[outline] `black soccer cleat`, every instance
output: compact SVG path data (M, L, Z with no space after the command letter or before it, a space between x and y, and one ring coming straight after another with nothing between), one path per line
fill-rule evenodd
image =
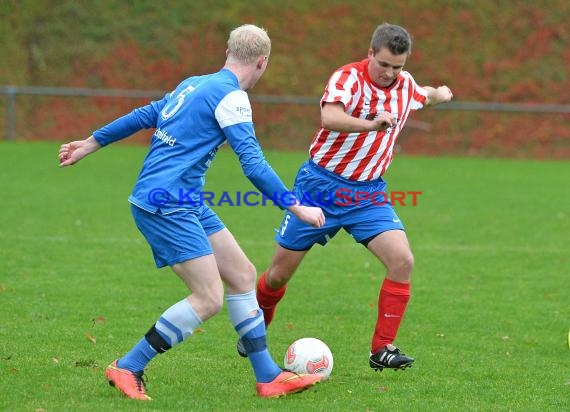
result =
M236 347L237 351L239 355L240 356L244 358L248 357L246 350L241 339L238 339Z
M403 369L413 366L414 358L405 355L395 346L389 343L387 346L378 352L370 355L369 360L369 364L371 368L377 371L386 368L397 370Z

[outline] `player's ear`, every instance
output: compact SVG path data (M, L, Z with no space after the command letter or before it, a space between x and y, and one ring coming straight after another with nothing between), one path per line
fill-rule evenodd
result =
M257 67L258 69L262 69L264 64L267 62L268 58L268 56L260 56L257 63Z

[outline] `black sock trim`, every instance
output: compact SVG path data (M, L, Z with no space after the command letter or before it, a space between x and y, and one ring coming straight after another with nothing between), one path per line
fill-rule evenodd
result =
M145 338L150 345L160 354L165 352L170 349L171 349L171 345L166 342L163 337L159 334L154 324L145 335Z
M241 337L241 340L246 351L246 353L259 352L267 348L266 338L265 334L264 336L256 338L249 338Z

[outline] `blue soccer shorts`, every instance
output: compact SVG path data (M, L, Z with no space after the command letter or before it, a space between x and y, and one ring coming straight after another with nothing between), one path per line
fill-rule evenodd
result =
M375 236L388 230L404 230L404 226L391 205L384 180L380 179L370 182L356 182L345 179L317 165L309 160L302 165L297 174L293 191L302 204L322 207L326 220L324 226L315 228L303 222L290 212L286 213L275 239L282 247L292 250L308 250L316 243L324 245L337 234L341 228L347 231L356 241L365 245Z
M146 239L151 248L154 257L155 263L158 268L169 266L191 259L214 253L207 237L225 228L224 224L216 214L206 204L195 208L178 210L164 214L159 211L155 214L149 212L141 208L131 204L131 211L137 227Z

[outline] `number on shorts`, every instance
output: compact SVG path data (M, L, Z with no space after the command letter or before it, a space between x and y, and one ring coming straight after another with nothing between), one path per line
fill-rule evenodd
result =
M284 236L284 234L288 225L289 221L291 217L289 213L287 213L285 217L281 227L280 234L282 236Z

